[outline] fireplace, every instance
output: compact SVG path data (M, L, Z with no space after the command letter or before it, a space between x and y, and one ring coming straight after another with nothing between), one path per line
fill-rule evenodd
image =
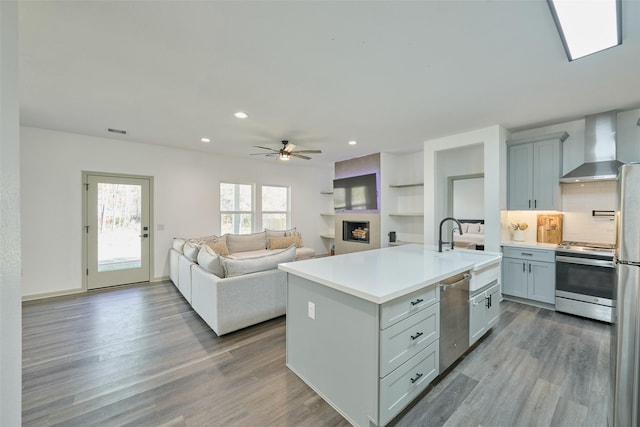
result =
M342 237L344 241L364 243L370 243L369 221L343 221L343 233Z

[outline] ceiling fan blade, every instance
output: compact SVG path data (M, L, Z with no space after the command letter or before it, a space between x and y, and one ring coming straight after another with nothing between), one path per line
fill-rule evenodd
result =
M264 156L269 156L267 157L276 156L280 153L250 153L250 155L255 156L259 155Z
M279 150L274 149L272 148L260 146L252 146L255 148L259 148L272 151L278 153L279 153Z
M291 153L303 153L316 154L320 154L323 152L320 150L298 150Z
M309 160L312 158L310 157L298 154L297 152L292 152L294 153L289 153L290 155L295 157L300 158L307 160Z
M290 153L295 149L296 145L291 143L289 143L285 145L283 149L285 150L283 151Z

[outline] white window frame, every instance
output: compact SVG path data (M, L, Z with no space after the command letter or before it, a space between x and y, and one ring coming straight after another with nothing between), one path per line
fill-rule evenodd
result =
M280 214L284 213L286 217L285 225L285 229L289 229L291 226L291 187L284 185L277 185L265 184L259 186L259 194L260 192L259 201L259 213L260 211L259 219L262 230L264 228L263 221L263 216L266 214ZM262 190L264 187L281 188L286 189L287 199L286 207L286 211L268 211L262 209L262 202L263 194Z
M251 232L255 232L257 226L256 221L257 217L256 212L256 186L255 184L221 181L219 187L220 219L219 217L221 235L223 227L222 219L224 215L251 215ZM251 211L239 210L223 210L221 201L222 195L221 187L224 185L235 185L234 193L235 201L234 205L239 207L239 186L250 186L251 190ZM239 229L234 229L233 234L240 234ZM239 217L238 221L234 221L234 224L240 225Z

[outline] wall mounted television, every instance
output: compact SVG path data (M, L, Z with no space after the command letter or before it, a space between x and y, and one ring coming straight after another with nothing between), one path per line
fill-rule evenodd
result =
M333 180L334 203L335 211L339 212L360 211L378 211L378 198L376 173L369 174L337 179Z

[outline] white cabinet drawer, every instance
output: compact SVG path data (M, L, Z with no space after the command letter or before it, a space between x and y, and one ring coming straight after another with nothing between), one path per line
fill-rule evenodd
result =
M506 257L522 259L533 261L550 262L555 262L555 250L536 249L532 249L523 247L517 247L503 246L503 257Z
M380 381L380 425L385 425L430 384L433 379L438 375L439 359L439 341L435 341L407 362L381 380Z
M419 290L403 297L398 298L382 305L380 309L380 329L384 329L439 301L439 286L433 285Z
M380 332L380 377L382 378L388 374L439 338L439 303L436 303L401 321Z

